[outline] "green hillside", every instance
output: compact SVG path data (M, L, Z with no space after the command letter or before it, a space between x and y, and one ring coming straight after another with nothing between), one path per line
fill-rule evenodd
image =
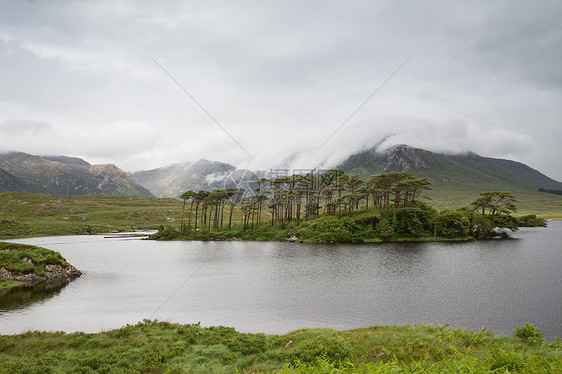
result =
M426 193L435 208L455 208L464 206L475 200L479 193L485 191L510 191L518 200L518 214L535 213L550 218L562 218L562 196L543 192L539 192L539 188L562 190L562 184L519 162L483 157L473 153L462 155L446 155L409 147L404 145L399 145L382 152L372 149L353 155L337 166L350 174L358 174L363 177L390 171L408 171L420 178L427 178L431 183L432 190Z
M137 183L125 172L112 164L100 165L91 165L81 159L59 156L44 158L30 154L13 152L13 153L0 154L0 168L3 172L0 176L0 191L23 192L77 196L91 194L100 194L130 196L152 196L151 192Z
M24 192L39 193L44 192L40 188L28 184L24 181L19 178L0 168L0 192L19 191Z
M10 238L36 236L63 235L116 231L127 231L141 229L153 229L180 221L182 206L181 201L174 199L161 199L150 197L129 197L102 195L92 195L71 197L67 196L6 192L0 194L0 238Z

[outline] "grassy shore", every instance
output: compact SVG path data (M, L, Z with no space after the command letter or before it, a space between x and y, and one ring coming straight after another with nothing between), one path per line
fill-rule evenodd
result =
M125 231L149 229L155 229L161 226L179 227L181 219L182 204L180 200L168 198L164 199L155 198L94 195L72 197L9 192L0 194L0 238L19 238L24 237L105 233L113 231ZM529 208L519 209L519 215L536 212L540 212L539 216L546 218L562 218L562 211L558 205L549 204L546 202L534 211ZM241 213L237 207L233 215L233 225L239 225L241 220ZM264 211L264 223L270 219L270 215ZM186 221L190 211L185 210ZM438 202L432 199L432 204Z
M45 248L29 245L12 243L0 242L0 290L3 290L28 284L32 285L45 280L49 280L54 278L63 279L71 278L79 276L80 272L75 269L62 257L60 253Z
M345 331L326 329L302 329L283 335L243 334L226 327L202 327L198 325L181 325L146 320L142 323L96 334L51 332L32 332L11 336L0 336L0 373L263 373L415 373L469 372L474 373L551 373L562 372L562 344L558 341L547 343L539 331L530 324L517 329L515 336L499 336L484 328L477 332L444 326L377 326Z
M8 289L25 285L25 283L23 282L7 280L0 278L0 290L4 290Z
M181 218L181 202L176 199L162 199L142 197L131 197L95 195L71 197L67 196L43 195L20 193L1 193L0 198L0 238L12 238L38 236L71 235L78 234L103 233L114 231L126 231L156 228L161 225L173 224Z

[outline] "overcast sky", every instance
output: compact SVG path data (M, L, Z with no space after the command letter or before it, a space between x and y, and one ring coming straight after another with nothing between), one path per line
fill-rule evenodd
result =
M323 160L334 163L359 150L379 144L383 147L401 143L434 151L454 153L472 151L485 156L507 158L523 162L558 180L562 180L562 67L562 1L371 1L267 1L109 1L0 0L0 151L19 151L43 155L63 154L81 157L92 163L114 163L127 171L144 170L169 164L206 158L254 168L276 167L292 156L294 167L308 168ZM374 96L353 114L374 92Z

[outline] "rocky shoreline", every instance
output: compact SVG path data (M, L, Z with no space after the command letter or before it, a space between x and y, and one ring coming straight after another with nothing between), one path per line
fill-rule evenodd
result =
M62 265L54 264L40 265L42 270L43 274L34 273L22 274L14 272L4 268L0 268L0 277L7 280L23 282L27 285L34 285L46 281L56 281L54 280L67 281L73 280L83 275L80 271L68 263L64 261ZM30 265L34 265L31 260L27 259L28 262L31 262Z

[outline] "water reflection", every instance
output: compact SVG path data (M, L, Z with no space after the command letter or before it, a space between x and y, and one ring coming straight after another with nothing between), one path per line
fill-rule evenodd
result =
M10 289L0 290L0 314L4 312L26 308L32 304L49 299L60 293L61 289L65 287L70 281L59 279L57 280L44 281L32 286L24 285Z

